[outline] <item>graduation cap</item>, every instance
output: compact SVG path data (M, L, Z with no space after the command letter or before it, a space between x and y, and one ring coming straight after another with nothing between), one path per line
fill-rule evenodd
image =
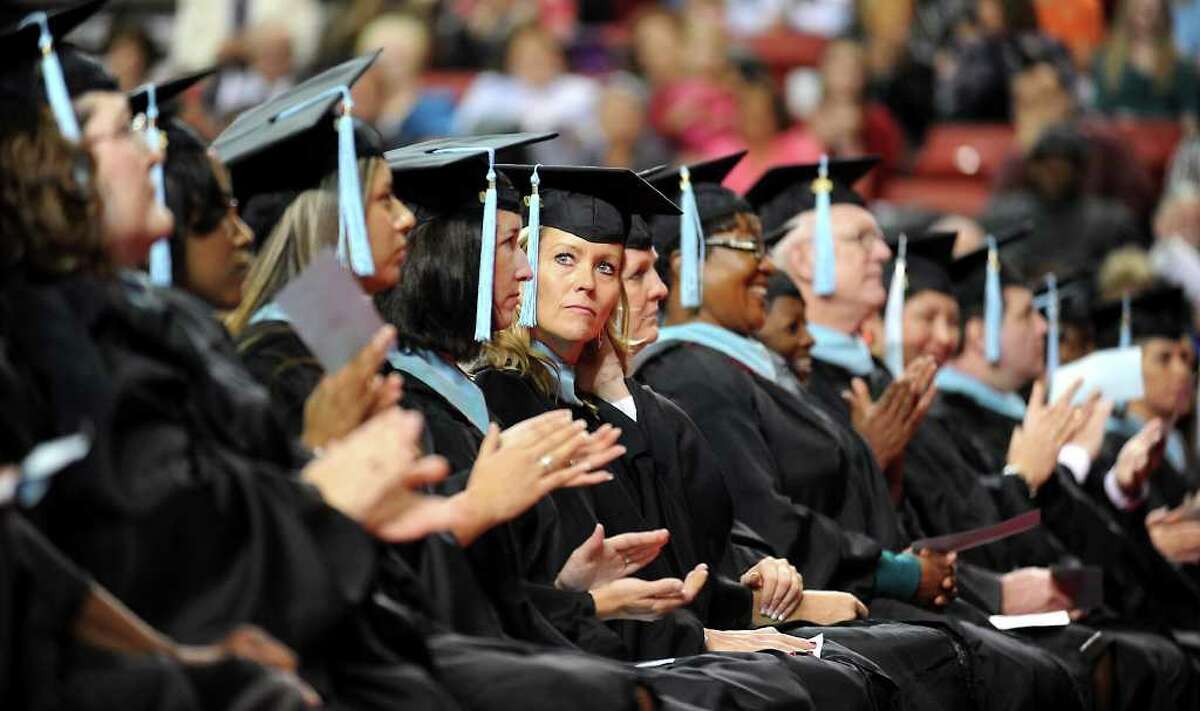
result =
M1059 348L1061 324L1069 319L1064 319L1064 303L1070 304L1085 300L1088 295L1091 278L1091 274L1086 272L1078 272L1060 279L1057 274L1050 272L1043 276L1043 287L1035 294L1034 305L1045 312L1048 326L1046 349L1046 372L1047 382L1053 382L1053 375L1060 364Z
M749 206L733 192L721 186L722 182L747 152L743 150L734 153L697 163L675 167L660 166L639 174L658 190L676 200L682 209L682 215L677 218L665 218L655 225L655 230L663 232L659 242L670 242L673 252L675 232L682 255L680 304L688 308L696 308L702 303L702 283L701 274L705 251L704 222L749 210Z
M131 113L135 114L135 122L143 122L142 133L151 152L164 151L167 147L164 134L158 127L160 119L160 106L176 97L202 79L217 71L214 67L158 84L145 84L127 95ZM162 237L151 245L148 258L148 269L150 281L159 286L170 286L172 281L172 270L169 237ZM151 168L151 177L157 202L161 205L165 204L164 165L160 162Z
M63 37L92 16L105 4L106 0L91 0L56 10L34 10L18 18L12 8L4 12L8 20L16 20L16 24L0 33L0 59L8 71L23 73L32 69L31 59L40 56L41 75L47 101L61 133L70 141L78 143L81 137L78 121L73 110L62 66L55 48L56 40ZM5 81L5 93L15 90L19 93L28 90L28 77L19 76ZM22 8L22 14L30 8Z
M630 221L630 228L628 237L625 243L626 249L643 250L649 250L653 248L654 244L654 234L649 221L644 215L632 215Z
M200 71L182 75L176 78L155 84L144 85L128 93L128 98L131 114L136 115L146 113L150 105L153 92L153 99L161 111L163 106L176 98L201 81L216 73L219 68L214 66Z
M1154 337L1176 339L1190 332L1192 323L1191 308L1183 291L1176 287L1158 286L1136 295L1127 295L1121 299L1099 305L1093 313L1098 343L1104 347L1126 347L1141 339Z
M559 134L552 132L538 133L489 134L480 136L430 140L386 151L385 158L394 172L394 194L414 210L421 221L463 210L481 209L485 201L490 152L500 157L513 154L526 146L555 138ZM521 192L506 174L496 171L497 209L522 213Z
M1000 258L1000 249L1028 236L1032 226L1026 222L996 234L987 234L985 246L955 260L951 265L950 273L955 286L955 294L966 317L975 312L982 306L985 325L985 354L989 363L997 363L1000 358L1000 334L1003 318L1003 287L1010 284L1023 285L1022 277Z
M813 283L814 292L819 295L831 295L836 289L833 235L829 210L832 204L852 204L865 207L865 200L852 187L879 162L878 156L832 159L823 154L819 162L778 166L767 171L745 194L746 199L756 208L763 223L764 238L768 245L776 243L784 236L793 217L809 210L817 211L814 236L815 264Z
M267 102L240 115L212 144L218 155L231 172L238 197L267 193L298 191L314 187L336 168L338 179L339 229L338 257L359 276L374 274L373 259L367 237L357 161L359 157L382 156L382 141L373 129L352 117L351 86L371 65L378 55L378 50L335 66L298 85ZM334 110L340 104L341 114L335 117Z
M627 169L571 166L503 165L502 169L519 185L530 184L532 188L529 196L527 221L529 238L527 245L533 276L525 286L519 325L530 328L536 325L537 283L541 227L553 227L594 243L626 245L634 216L679 214L679 208L665 196L636 173Z
M885 360L892 373L897 376L903 371L903 314L906 295L931 290L953 295L953 290L949 271L953 258L953 249L958 233L942 231L928 233L911 241L902 233L891 246L894 254L891 269L885 269L886 288L888 292L884 320Z

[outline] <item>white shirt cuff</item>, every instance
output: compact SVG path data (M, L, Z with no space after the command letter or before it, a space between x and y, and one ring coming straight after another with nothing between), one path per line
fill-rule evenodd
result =
M1104 479L1104 489L1110 501L1115 506L1119 509L1130 511L1136 509L1142 505L1148 495L1149 483L1144 481L1137 496L1133 497L1128 496L1122 491L1114 471L1110 469Z
M1086 450L1079 444L1069 443L1062 446L1058 455L1057 462L1069 470L1077 484L1082 485L1086 481L1091 465L1091 458Z

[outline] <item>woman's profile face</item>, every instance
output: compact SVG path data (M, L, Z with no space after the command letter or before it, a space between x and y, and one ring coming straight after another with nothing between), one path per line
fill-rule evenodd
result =
M233 199L228 172L217 159L210 157L210 165L227 205L226 214L212 231L204 233L189 233L185 235L185 278L184 288L219 309L234 309L241 302L243 283L253 259L250 249L254 234L237 213L237 203Z
M559 229L543 227L539 254L537 320L541 332L570 343L583 343L596 339L602 332L619 302L621 293L621 271L624 247L619 244L596 244Z
M512 324L521 298L522 284L532 277L529 261L519 244L519 236L522 225L522 219L520 214L506 210L497 210L497 225L493 288L493 309L492 326L494 331L502 330Z
M399 282L401 269L407 252L407 236L415 225L415 216L392 192L392 172L381 159L375 168L370 189L366 192L365 220L375 271L372 276L359 278L364 289L369 294L379 293L393 287Z

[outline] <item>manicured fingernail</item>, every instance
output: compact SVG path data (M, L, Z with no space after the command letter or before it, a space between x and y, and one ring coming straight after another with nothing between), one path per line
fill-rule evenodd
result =
M764 606L760 608L760 612L761 616L767 617L769 615L765 606Z

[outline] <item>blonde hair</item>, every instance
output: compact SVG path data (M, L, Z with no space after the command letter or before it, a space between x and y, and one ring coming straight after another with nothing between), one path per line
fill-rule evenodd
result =
M324 178L318 188L303 191L289 204L265 241L246 278L242 302L226 319L226 327L235 336L245 329L255 312L272 301L283 287L302 272L322 249L336 247L339 231L339 212L336 171ZM386 163L377 156L358 159L359 174L365 203L377 170L388 169Z
M550 358L534 349L531 329L519 326L520 304L511 326L493 335L491 342L485 344L475 369L490 367L497 369L514 371L533 380L536 390L549 399L554 399L558 391L557 383L558 377L557 366ZM617 306L612 310L599 338L586 346L580 360L595 356L597 341L601 338L607 339L614 349L625 371L629 356L636 345L630 337L630 326L625 316L628 311L628 301L623 282L619 277L620 267L618 267L619 299ZM528 248L528 228L523 228L519 236L519 243L524 250Z
M1098 290L1103 301L1119 300L1125 293L1135 294L1154 286L1156 278L1148 253L1140 247L1128 246L1111 251L1102 262L1097 275Z
M1103 59L1105 84L1113 90L1119 86L1124 69L1130 57L1131 41L1129 27L1132 5L1131 0L1123 0L1118 8L1117 15ZM1156 91L1161 92L1168 89L1178 56L1174 45L1171 10L1167 3L1159 0L1159 34L1155 42L1155 60L1154 83Z

